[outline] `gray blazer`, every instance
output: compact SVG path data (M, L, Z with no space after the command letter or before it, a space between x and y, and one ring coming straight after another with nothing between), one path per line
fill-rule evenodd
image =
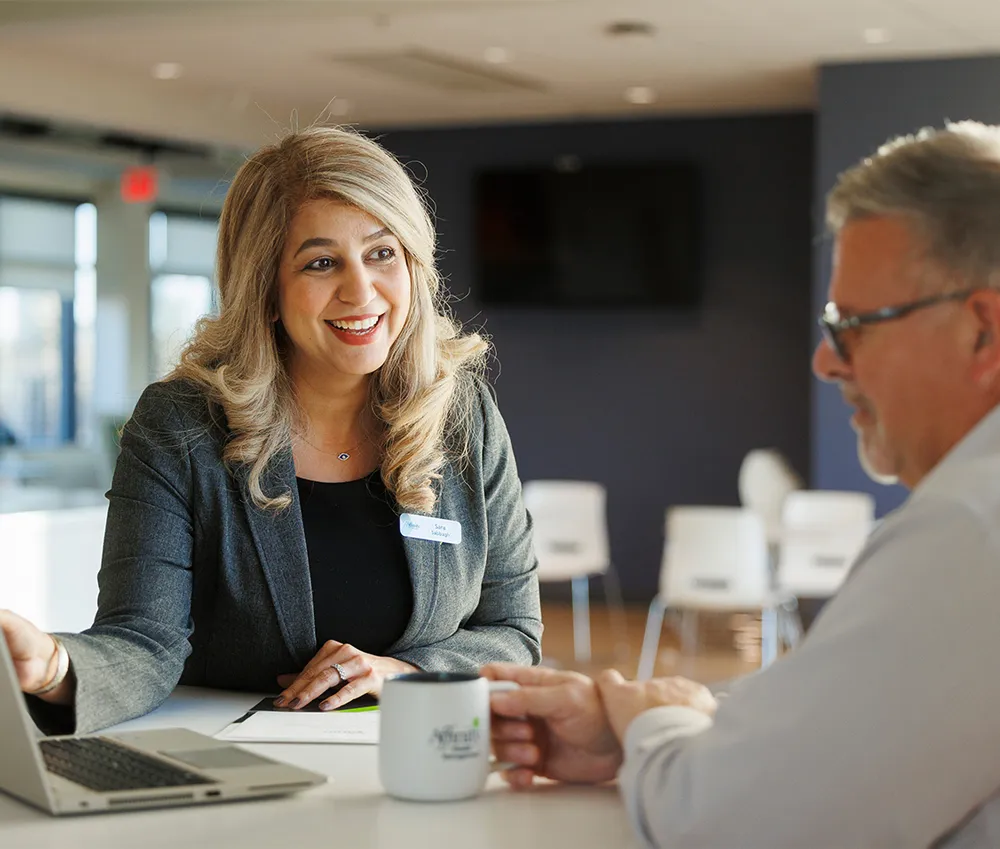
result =
M143 714L158 706L178 683L276 693L276 675L300 670L317 651L310 573L290 445L277 455L264 482L265 493L291 492L294 505L279 514L258 509L249 498L244 471L229 472L220 455L229 434L221 409L210 406L200 389L184 381L148 386L125 428L113 481L100 577L99 609L93 627L78 635L62 634L76 676L75 731L88 732ZM492 397L483 385L471 437L471 458L464 468L445 467L436 515L462 523L462 542L458 545L404 538L415 603L411 622L388 654L425 669L470 671L489 661L539 662L542 625L530 528L507 432ZM31 699L36 720L44 730L64 730L71 717Z

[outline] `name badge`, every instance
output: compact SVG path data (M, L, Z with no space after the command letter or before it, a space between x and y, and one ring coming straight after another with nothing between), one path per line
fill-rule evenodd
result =
M455 544L461 543L462 535L462 528L459 522L441 518L422 516L405 513L400 515L400 532L405 537Z

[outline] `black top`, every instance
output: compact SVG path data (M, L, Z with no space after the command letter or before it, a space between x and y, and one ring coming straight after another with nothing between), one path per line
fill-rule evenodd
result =
M403 633L411 618L413 610L413 592L395 504L376 471L359 480L340 483L322 483L297 478L312 586L318 648L328 639L348 643L367 653L383 656Z

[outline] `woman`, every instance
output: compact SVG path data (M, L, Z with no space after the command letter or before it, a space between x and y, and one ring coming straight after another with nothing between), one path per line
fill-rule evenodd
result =
M432 223L407 173L391 155L359 133L314 127L259 151L238 170L221 214L218 256L220 315L203 321L172 376L146 389L124 431L112 486L96 623L81 635L48 635L11 613L0 613L0 621L36 720L46 730L87 732L145 713L164 701L177 683L265 691L283 686L277 705L300 709L337 684L343 687L319 706L328 710L365 693L378 694L385 676L417 669L475 670L488 661L539 662L541 630L535 560L509 440L495 404L477 376L488 346L478 335L462 335L442 306Z

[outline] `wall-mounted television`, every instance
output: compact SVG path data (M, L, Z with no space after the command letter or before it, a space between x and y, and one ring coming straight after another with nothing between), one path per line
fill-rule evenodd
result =
M615 164L574 162L569 166L480 171L475 177L475 297L480 304L524 308L642 308L687 309L697 306L701 295L701 189L698 169L690 163Z

